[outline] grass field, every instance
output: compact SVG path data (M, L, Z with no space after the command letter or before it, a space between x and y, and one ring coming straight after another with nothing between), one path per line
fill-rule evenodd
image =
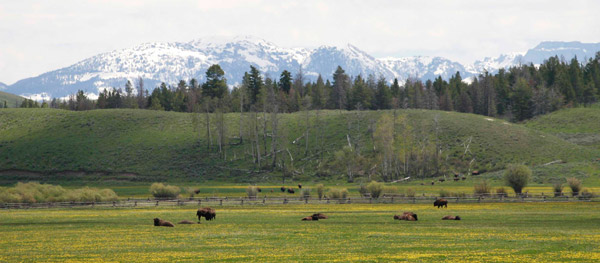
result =
M72 182L132 182L146 181L246 183L281 182L282 178L281 172L260 171L249 156L250 142L246 139L242 145L237 145L235 139L229 140L234 144L225 146L226 159L216 154L215 147L208 151L203 118L195 119L194 114L145 110L97 110L78 112L49 109L0 109L0 184L6 185L20 181L37 181L64 184ZM439 138L450 165L471 161L461 157L464 151L462 143L468 138L472 138L470 149L475 160L471 168L481 170L501 170L509 163L541 164L559 159L570 162L592 161L600 156L598 149L584 147L568 142L548 133L502 120L471 114L424 110L399 110L397 114L405 116L414 133L433 136L433 119L439 118ZM371 157L373 145L368 130L369 124L390 111L366 111L360 112L320 111L320 128L316 128L316 112L312 111L310 117L312 128L311 136L321 135L322 147L315 143L316 137L309 139L309 151L313 153L323 150L323 161L319 162L316 157L304 156L305 142L293 144L294 139L301 137L305 129L304 113L280 114L280 126L285 127L280 133L288 135L281 139L294 158L293 169L298 172L288 179L305 182L311 180L338 182L345 180L343 171L329 166L334 157L334 153L347 144L347 134L360 139L366 157ZM233 138L239 134L239 112L224 115L228 133L226 138ZM280 157L287 161L286 166L293 167L287 154Z
M147 262L169 261L186 262L210 261L219 262L243 261L266 262L310 261L361 261L365 262L390 261L433 262L599 262L600 255L600 203L593 202L579 203L530 203L450 204L448 209L436 209L429 205L358 205L298 205L217 207L217 219L197 225L178 225L174 228L152 226L152 218L157 217L174 222L186 219L194 220L196 207L119 209L12 210L0 212L0 262L32 261L43 262L67 261L71 262L86 261ZM419 222L393 221L392 216L403 211L412 211L418 214ZM331 218L315 222L300 221L301 218L315 212L323 212ZM462 221L441 221L441 217L449 214L462 216Z
M596 105L595 107L585 108L574 108L561 110L545 115L540 116L527 122L524 126L534 129L546 132L557 136L575 144L594 147L600 150L600 106Z
M13 94L0 91L0 103L3 107L5 102L6 102L6 106L10 108L15 108L20 106L22 102L25 98Z

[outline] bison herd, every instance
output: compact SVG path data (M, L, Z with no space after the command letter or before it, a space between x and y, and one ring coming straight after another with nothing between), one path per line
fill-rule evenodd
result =
M208 222L216 218L216 212L213 208L205 207L197 210L196 216L199 218L197 224L200 224L201 218L204 217ZM412 212L404 212L400 215L393 215L394 220L418 221L418 215ZM300 220L305 221L317 221L320 219L328 219L328 216L321 213L316 213L309 216L305 217ZM160 218L154 218L154 226L174 227L174 224L168 221L159 219ZM447 208L447 200L443 199L436 199L434 202L434 206L440 208L442 207ZM460 216L447 215L442 218L442 220L461 220ZM177 224L195 224L197 223L187 220L183 220ZM282 187L282 192L286 190L294 190L292 189L286 189Z

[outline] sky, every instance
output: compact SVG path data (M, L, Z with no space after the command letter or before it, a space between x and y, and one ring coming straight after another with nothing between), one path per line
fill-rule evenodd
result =
M185 42L208 36L224 36L253 35L283 47L297 47L312 48L324 45L342 46L350 43L375 57L442 56L467 65L476 60L511 52L524 52L543 41L579 41L589 43L600 42L600 1L530 1L522 0L484 1L480 0L438 1L379 0L363 1L329 1L301 0L297 1L259 0L234 1L224 0L209 1L73 0L39 1L26 0L0 0L0 82L10 85L19 80L68 66L95 55L148 42Z

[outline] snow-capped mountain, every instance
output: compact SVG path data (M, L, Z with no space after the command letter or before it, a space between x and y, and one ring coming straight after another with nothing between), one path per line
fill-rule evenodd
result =
M551 56L557 55L569 59L576 55L580 58L591 57L600 49L600 44L584 44L577 42L543 42L523 55L518 53L480 60L471 65L464 66L459 63L440 57L375 58L354 46L350 45L343 47L322 46L314 49L292 48L285 48L255 37L243 36L230 38L214 37L199 39L184 43L148 43L129 48L105 53L86 59L68 67L45 73L39 76L21 80L5 88L5 91L39 100L51 97L64 97L74 93L78 90L83 90L93 97L105 88L122 88L127 80L134 80L142 76L146 88L151 90L162 82L175 84L180 80L195 78L202 82L206 71L212 64L219 64L225 72L229 85L240 83L245 72L249 71L249 65L256 66L263 74L272 78L278 78L283 70L288 70L294 74L301 69L307 79L314 80L319 74L330 79L339 64L349 76L373 74L377 76L382 76L391 82L395 77L402 83L408 78L417 78L422 80L433 79L438 76L447 79L459 71L464 79L485 71L494 72L501 68L528 62L537 64Z

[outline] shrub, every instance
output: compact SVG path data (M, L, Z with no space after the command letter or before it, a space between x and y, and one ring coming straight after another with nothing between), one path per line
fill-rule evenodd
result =
M513 189L518 196L522 193L522 189L527 185L532 173L528 167L524 165L509 165L506 170L504 174L504 178L507 185Z
M373 181L369 183L366 188L373 198L379 198L379 197L383 191L384 186L383 183L375 182L377 181Z
M318 198L321 199L323 197L324 193L324 186L323 184L319 184L316 186Z
M505 188L503 187L497 187L495 191L497 196L500 197L507 197L508 195L508 194Z
M486 181L484 180L480 182L475 184L474 187L474 194L476 195L489 196L490 193L492 188L490 184Z
M150 192L154 197L159 198L175 198L179 195L180 191L180 188L176 186L166 185L165 185L161 183L153 183L150 187Z
M408 197L415 197L415 190L411 188L407 188L405 191L405 195Z
M572 193L572 196L577 196L581 190L582 188L582 184L580 180L574 177L569 177L571 178L567 178L567 183L571 189Z
M348 192L346 188L341 188L343 189L330 189L328 193L328 197L332 199L343 199L347 198L348 194Z
M61 187L47 184L41 184L34 182L28 183L17 183L15 187L11 188L0 188L0 202L34 203L39 202L62 202L66 201L91 202L116 201L118 198L117 194L112 190L108 189L101 189L85 187L79 189L67 190Z
M307 199L308 198L311 196L311 193L309 188L303 188L301 191L301 195L305 198Z
M553 189L554 195L555 197L562 196L563 184L561 183L554 183L553 185Z
M246 191L248 198L253 198L253 199L257 197L258 193L258 187L254 186L248 186L246 190Z
M370 193L369 192L366 186L362 184L359 187L358 192L359 192L361 196L365 196Z

